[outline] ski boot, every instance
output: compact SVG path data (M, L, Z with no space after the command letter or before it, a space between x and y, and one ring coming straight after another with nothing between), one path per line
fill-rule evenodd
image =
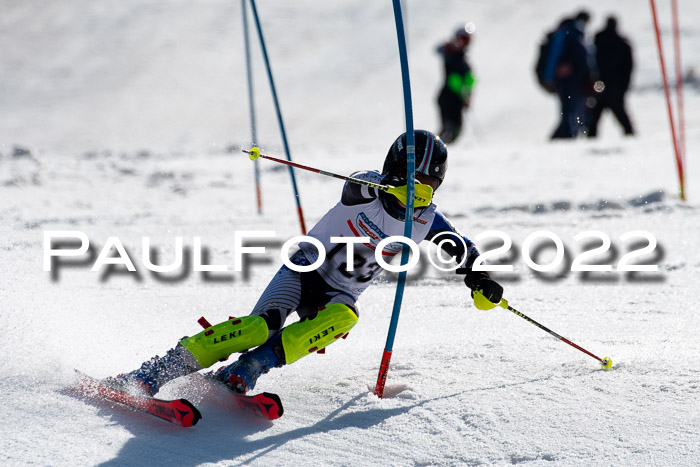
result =
M283 366L285 364L284 355L278 333L264 344L254 349L244 353L232 364L221 368L215 373L214 377L223 382L233 391L240 394L244 394L253 389L259 376L268 372L270 369ZM283 355L281 359L279 355Z
M141 395L153 396L163 385L172 380L198 371L202 368L188 350L179 344L175 348L170 350L162 357L156 356L142 364L140 368L131 372L114 377L110 377L103 380L104 384L129 393Z
M316 315L292 324L284 328L262 345L241 355L236 362L217 371L214 376L229 386L233 391L244 394L255 387L256 382L259 376L274 368L293 363L303 357L323 350L329 345L346 335L358 320L355 310L344 303L332 303L320 309Z

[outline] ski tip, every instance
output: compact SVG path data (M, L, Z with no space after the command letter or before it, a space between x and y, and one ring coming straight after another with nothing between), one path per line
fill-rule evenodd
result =
M96 387L97 381L90 376L77 369L74 369L73 380L67 389L77 395L90 397L98 394Z

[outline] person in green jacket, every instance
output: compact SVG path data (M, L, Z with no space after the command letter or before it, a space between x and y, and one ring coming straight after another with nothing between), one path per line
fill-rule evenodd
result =
M473 23L467 23L464 27L458 28L452 40L439 46L437 51L443 58L445 72L444 77L444 83L437 100L440 112L441 121L440 138L448 144L456 140L461 133L463 122L463 111L469 107L472 93L475 82L475 78L471 68L466 59L466 50L470 43L474 28Z

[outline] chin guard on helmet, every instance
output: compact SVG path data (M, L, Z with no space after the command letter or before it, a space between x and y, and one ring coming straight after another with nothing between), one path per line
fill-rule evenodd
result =
M419 184L415 184L414 201L414 206L417 208L428 207L432 202L433 190L429 185ZM399 201L405 205L407 204L407 185L397 186L399 187L390 186L386 192L394 196Z

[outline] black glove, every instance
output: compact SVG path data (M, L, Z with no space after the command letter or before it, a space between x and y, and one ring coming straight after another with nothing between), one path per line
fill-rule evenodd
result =
M471 289L471 295L474 299L474 292L478 290L490 301L497 304L501 301L503 293L503 288L498 283L491 279L488 273L484 271L474 271L465 268L461 268L456 271L458 273L465 274L464 281L466 286Z
M396 187L407 185L407 180L404 178L392 175L387 175L382 179L381 184L386 185L390 185Z
M405 209L395 196L385 191L380 190L378 194L380 200L386 212L388 212L391 216L400 220L404 220L404 215ZM406 185L406 180L391 176L386 176L382 179L381 183L385 185L390 185L395 187Z

